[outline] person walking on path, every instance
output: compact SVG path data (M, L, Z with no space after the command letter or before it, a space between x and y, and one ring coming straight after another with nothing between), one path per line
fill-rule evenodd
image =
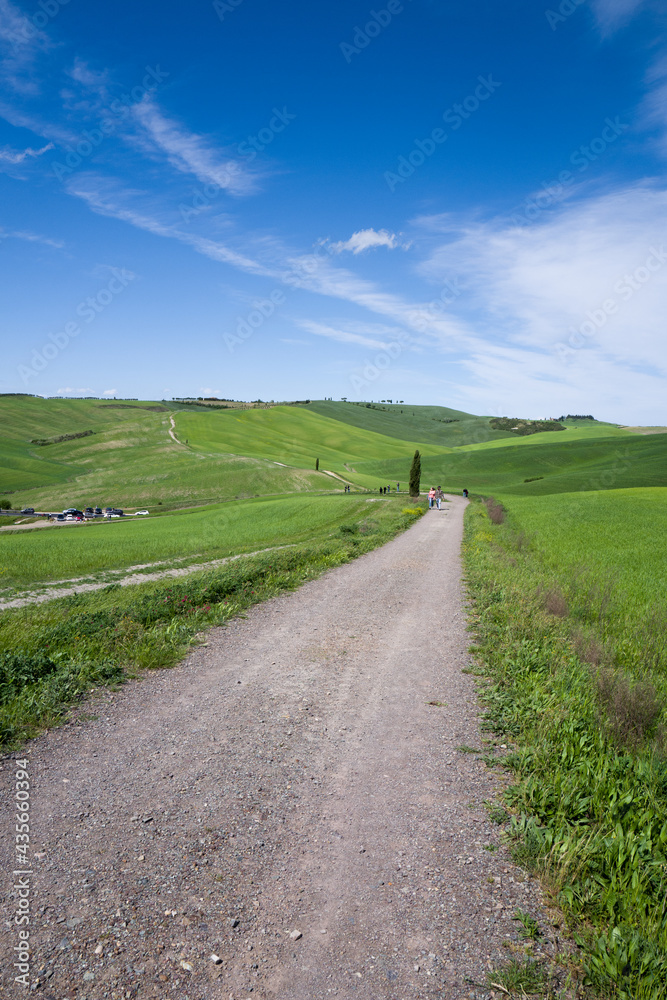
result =
M444 494L441 487L439 486L436 491L435 496L437 509L440 510L441 508L441 503L444 497Z
M433 508L436 492L434 487L431 487L428 494L429 505L429 509Z
M400 488L400 484L398 481L396 484L396 492L398 493Z
M464 488L463 491L463 496L466 500L468 497L469 493L467 488Z

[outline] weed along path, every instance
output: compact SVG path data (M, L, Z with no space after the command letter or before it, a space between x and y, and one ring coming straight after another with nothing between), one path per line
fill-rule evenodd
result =
M36 996L47 998L188 998L192 1000L319 1000L490 997L486 974L505 963L512 947L524 949L513 913L519 908L535 917L546 931L534 950L553 950L536 886L513 866L482 803L496 792L499 782L470 749L481 746L473 676L462 672L468 661L459 561L464 501L454 497L443 512L429 511L409 530L386 545L216 630L177 668L147 675L117 692L99 691L70 724L32 741L29 749L4 760L3 830L14 831L12 798L18 761L26 759L30 783L30 943ZM2 940L5 996L20 995L12 975L17 929L11 922ZM17 891L4 879L6 919L18 910ZM8 832L0 843L6 872L16 869Z

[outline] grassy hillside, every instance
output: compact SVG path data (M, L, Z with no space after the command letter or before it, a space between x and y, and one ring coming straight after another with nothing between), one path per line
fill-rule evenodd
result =
M473 492L536 496L581 490L614 489L636 486L667 486L667 435L636 436L631 434L598 436L568 429L564 432L551 432L511 441L504 441L458 449L442 456L424 456L422 460L422 486L441 485L445 489L458 493L465 487ZM405 464L391 461L359 464L359 472L389 478L404 478L407 472Z
M81 400L49 400L0 397L0 420L4 429L0 452L0 496L8 496L14 507L31 506L38 510L90 505L147 506L161 502L211 501L242 496L277 494L331 488L331 478L315 473L312 464L305 470L283 468L268 460L220 453L205 457L169 437L171 410L158 403L121 403ZM30 440L56 437L94 429L93 435L43 446L33 445ZM204 420L211 415L206 411L199 418Z
M370 407L350 402L314 401L303 408L310 411L354 426L405 441L419 441L444 447L456 447L482 441L497 441L505 438L516 439L510 433L494 431L490 428L488 417L478 416L461 411L439 406L411 406L403 404L374 404Z
M417 438L410 442L349 424L311 411L307 407L277 406L269 409L240 411L224 410L207 413L178 413L175 417L177 435L198 452L207 455L223 452L267 458L295 466L314 469L316 459L320 458L320 468L329 469L345 474L349 471L349 464L370 459L396 459L401 462L410 461L415 448L425 448L432 453L442 451L435 445L425 445Z
M418 447L422 454L422 486L440 485L453 491L495 492L529 496L576 490L667 485L667 434L637 435L614 425L585 421L569 422L567 430L520 437L490 430L489 419L446 408L375 404L375 409L350 403L317 401L307 405L241 410L191 408L156 402L44 399L0 396L0 497L8 497L15 508L58 509L72 505L154 506L158 501L175 504L332 489L333 480L314 468L318 458L321 470L331 470L360 486L371 488L398 481L406 485L413 452ZM91 430L90 435L40 446L32 441L68 436ZM173 420L176 440L169 435Z

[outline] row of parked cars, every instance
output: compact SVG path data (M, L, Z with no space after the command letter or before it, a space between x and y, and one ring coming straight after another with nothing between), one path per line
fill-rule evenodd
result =
M87 507L82 511L74 507L64 510L61 514L51 515L51 520L62 521L80 521L92 519L107 518L118 518L126 516L121 508L107 507L103 509L100 507ZM135 516L145 516L149 514L148 510L136 511Z

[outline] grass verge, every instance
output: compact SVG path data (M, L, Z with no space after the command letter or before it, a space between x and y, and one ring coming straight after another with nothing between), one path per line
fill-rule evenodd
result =
M595 636L592 621L611 639L604 611L596 601L593 615L574 581L557 575L556 566L543 558L537 541L527 542L509 508L503 522L493 524L485 505L474 502L467 510L464 550L468 588L473 601L472 624L476 637L475 653L487 676L480 682L485 727L514 745L502 763L514 772L515 781L503 797L512 814L509 830L517 862L538 874L562 910L582 952L587 984L602 996L619 1000L658 1000L667 996L667 769L662 730L665 680L657 660L632 671L635 658L627 653L634 636L616 634L605 650L606 663L581 655ZM618 726L617 713L634 716L634 725ZM647 608L645 623L652 620Z
M81 594L1 613L0 618L0 748L9 750L44 727L55 725L71 704L100 685L117 685L144 669L175 665L206 628L223 624L252 605L296 587L385 543L415 521L414 509L404 514L397 499L340 526L337 534L305 544L241 559L209 572L196 573L182 579L123 587L115 583L98 592Z

